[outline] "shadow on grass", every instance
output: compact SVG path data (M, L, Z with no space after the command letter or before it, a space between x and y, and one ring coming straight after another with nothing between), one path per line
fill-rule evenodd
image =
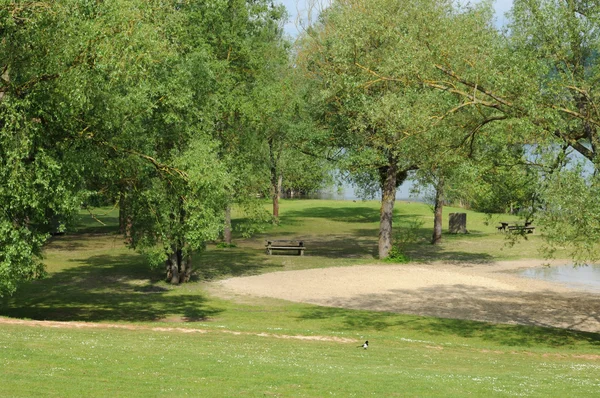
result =
M462 337L475 337L510 346L531 346L538 345L559 346L570 345L582 340L600 347L600 334L588 332L600 330L600 297L588 292L557 293L552 291L532 292L456 284L409 289L397 289L379 293L363 294L352 297L334 297L322 303L336 308L320 308L309 311L303 315L303 319L322 319L332 317L341 317L341 323L350 330L363 329L381 330L396 326L400 326L430 335L454 335ZM421 318L398 314L419 314L427 318ZM361 310L374 310L383 312L366 312ZM345 308L357 309L352 311Z
M464 338L475 338L507 346L532 347L538 346L555 347L566 347L586 343L600 348L600 334L556 328L518 325L497 324L475 321L457 319L424 317L409 315L400 315L395 313L352 310L340 308L320 307L313 307L298 318L302 320L330 320L342 325L342 329L350 331L360 330L366 332L370 330L381 331L397 327L403 330L411 330L417 333L425 339L429 336L443 335L448 336L456 336Z
M486 264L493 263L495 260L494 256L483 252L475 252L453 251L446 249L444 249L437 245L433 245L429 243L422 242L418 244L410 244L405 247L404 252L412 261L420 262L439 261L451 264Z
M343 235L341 236L323 236L322 239L312 239L305 241L306 251L306 255L328 258L376 258L377 254L377 237L373 238L369 236Z
M97 223L99 224L93 225L80 226L74 231L69 231L68 233L69 235L92 234L114 234L119 233L119 227L111 224L109 225L104 225Z
M177 287L170 286L162 282L162 274L150 270L143 257L135 254L117 256L107 255L94 256L83 260L76 260L83 264L53 274L46 279L33 281L22 286L13 297L0 299L0 314L12 317L42 320L75 321L126 321L130 322L155 321L178 315L182 321L198 321L217 315L221 310L207 305L205 298L200 295L173 294Z
M269 262L264 250L249 248L212 248L198 256L194 266L196 280L202 280L209 281L225 277L233 277L255 275L260 273L263 269L277 266Z
M75 233L51 237L46 244L46 248L56 251L67 251L71 252L78 251L83 251L91 249L105 248L107 243L108 242L113 244L118 243L119 245L123 243L124 239L122 235L115 233Z
M85 210L81 210L80 213L76 219L74 225L70 229L69 234L90 233L117 233L119 229L119 219L118 210L111 208L93 208L91 214Z

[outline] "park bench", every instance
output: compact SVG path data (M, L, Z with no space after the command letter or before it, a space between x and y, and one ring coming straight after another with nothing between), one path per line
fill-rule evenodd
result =
M287 251L285 250L297 251L298 255L303 256L305 248L303 241L289 240L267 240L266 249L268 255L272 255L272 250L282 250Z

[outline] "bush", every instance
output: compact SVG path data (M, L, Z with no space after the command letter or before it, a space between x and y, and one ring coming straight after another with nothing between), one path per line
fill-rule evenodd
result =
M409 263L410 259L407 255L403 253L400 247L400 246L395 243L393 248L390 251L388 256L384 260L385 262L396 263Z

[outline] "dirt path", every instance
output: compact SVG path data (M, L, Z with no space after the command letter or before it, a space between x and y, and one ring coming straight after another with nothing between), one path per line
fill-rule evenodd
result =
M49 321L29 320L0 317L0 324L12 325L35 326L51 328L84 329L123 329L132 331L139 330L158 332L197 333L201 334L212 333L221 333L237 335L249 335L263 337L282 339L310 340L319 341L330 341L342 343L357 343L358 339L313 335L290 335L267 333L257 333L233 331L225 329L214 330L190 328L170 327L162 327L107 323L62 321Z
M232 293L277 298L326 306L362 309L504 323L558 327L583 331L600 332L600 294L568 288L558 284L521 277L516 274L517 270L527 267L542 266L541 260L528 260L485 264L468 264L460 265L440 263L433 264L373 265L276 272L256 276L233 278L218 282L219 288Z

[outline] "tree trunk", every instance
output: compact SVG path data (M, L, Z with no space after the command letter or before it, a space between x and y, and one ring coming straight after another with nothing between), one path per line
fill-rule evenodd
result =
M272 188L272 195L273 215L273 216L276 221L279 217L279 195L277 192L277 184L275 183Z
M190 279L192 271L191 259L191 255L185 253L188 251L178 248L173 248L173 252L168 254L168 257L166 263L167 281L173 284L178 284L188 282Z
M192 271L191 266L189 246L186 243L184 235L182 235L178 238L173 236L170 251L167 255L167 260L166 264L167 272L167 280L172 284L177 284L189 281ZM177 221L180 225L184 225L186 218L186 212L183 203L184 198L180 197L179 200L179 209L171 214L172 219Z
M228 204L225 210L225 215L224 236L224 242L228 244L232 244L232 239L231 218L231 206L229 205Z
M279 205L281 197L282 177L280 174L275 180L276 181L273 186L273 215L277 220L279 216Z
M277 185L277 190L278 202L280 201L282 196L282 192L283 176L280 174L279 173Z
M178 258L176 250L168 255L167 264L167 280L172 284L179 284L180 280L179 271L179 263Z
M279 217L279 204L281 196L282 176L277 176L277 172L276 168L272 168L271 173L271 189L273 209L273 216L276 222Z
M434 224L432 240L432 244L437 244L441 243L442 239L442 215L443 211L444 189L444 182L442 178L440 178L436 187L436 191L434 207Z
M271 193L273 206L273 214L274 222L278 224L279 212L279 204L281 185L281 176L278 170L279 156L280 154L275 153L276 150L274 141L271 137L268 142L269 146L270 166Z
M179 268L180 283L185 283L190 280L192 268L191 263L191 256L187 255L185 250L178 250Z
M129 191L131 186L127 185L120 194L119 199L119 231L125 238L127 244L132 244L132 234L133 218L131 214L130 204L127 198L127 193L123 191Z
M393 244L392 227L393 209L394 207L397 184L398 165L395 159L390 159L390 164L380 170L382 179L382 199L380 213L380 223L378 249L380 259L384 259L388 256Z

